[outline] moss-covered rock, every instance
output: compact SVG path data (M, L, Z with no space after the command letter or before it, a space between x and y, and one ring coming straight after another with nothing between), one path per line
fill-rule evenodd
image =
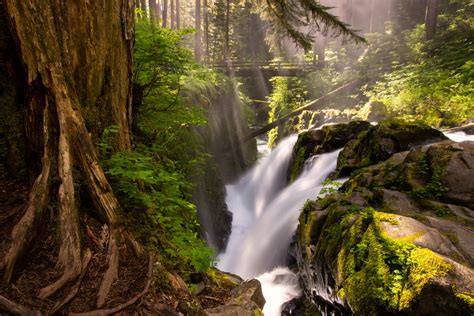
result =
M351 140L356 138L358 134L370 127L370 123L363 121L356 121L346 124L342 124L328 125L316 130L310 130L300 133L297 141L294 147L288 175L288 180L291 182L297 178L303 169L304 163L309 157L320 154L330 152L342 147Z
M414 146L437 142L447 139L441 132L428 126L414 123L407 123L396 120L386 120L372 127L347 144L341 153L338 158L337 174L340 176L346 176L355 170L372 165L378 162L386 160L395 153L408 150Z
M320 306L325 304L338 311L366 315L431 315L470 315L474 313L473 297L474 289L474 211L473 206L474 178L474 142L455 143L449 140L434 144L415 147L408 151L398 153L383 161L357 170L338 192L312 202L307 202L300 215L295 254L307 297Z
M265 304L265 300L263 296L261 285L259 281L255 279L244 282L244 283L232 290L230 299L223 305L217 306L217 307L205 310L206 315L219 316L235 315L244 316L254 316L263 315L262 310L261 310Z
M301 251L299 261L301 271L306 271L305 288L315 303L323 299L337 306L342 310L351 308L356 314L369 315L396 314L400 313L417 314L417 301L426 300L425 294L435 301L440 292L446 302L456 301L457 306L454 310L451 303L444 306L438 306L438 315L461 314L471 312L470 305L458 297L460 292L470 293L473 288L474 273L470 270L450 259L429 248L433 247L439 251L442 247L434 242L438 237L451 249L457 248L439 232L422 224L411 218L376 211L371 208L360 208L353 205L343 206L339 203L333 203L322 212L310 212L300 219L300 234L298 240ZM415 225L401 225L411 221L419 223ZM444 287L445 283L453 285L449 291ZM429 233L431 242L424 240Z

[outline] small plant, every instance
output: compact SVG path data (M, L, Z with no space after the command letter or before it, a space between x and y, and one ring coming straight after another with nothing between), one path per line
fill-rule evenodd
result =
M323 195L322 196L337 192L339 187L343 184L342 183L328 178L323 181L323 188L320 190L319 195Z

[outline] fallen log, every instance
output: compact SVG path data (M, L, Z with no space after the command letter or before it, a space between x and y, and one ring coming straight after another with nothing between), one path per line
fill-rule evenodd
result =
M348 90L352 88L357 84L358 80L353 80L335 89L321 97L306 104L302 106L288 114L276 120L249 134L240 141L244 143L257 136L261 135L282 124L291 118L298 115L306 110L312 109L317 106L345 90Z

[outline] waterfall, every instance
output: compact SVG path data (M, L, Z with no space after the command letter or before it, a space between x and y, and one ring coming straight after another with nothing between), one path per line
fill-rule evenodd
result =
M460 132L445 132L444 134L450 139L456 142L470 141L474 141L474 135L469 135L462 131L458 131Z
M338 151L318 156L314 159L308 161L302 174L290 185L286 186L286 176L294 145L297 139L296 134L283 140L269 155L264 158L252 169L245 174L237 183L226 186L227 195L226 200L229 209L233 214L232 232L229 241L226 252L220 255L218 265L219 269L237 274L245 278L257 278L261 281L264 295L267 301L264 310L265 315L279 315L282 304L300 294L297 276L285 267L288 249L298 224L299 211L307 200L316 198L322 186L322 182L336 167Z

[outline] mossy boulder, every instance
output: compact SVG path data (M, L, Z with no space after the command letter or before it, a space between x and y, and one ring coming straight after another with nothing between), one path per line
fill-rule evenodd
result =
M400 152L383 161L357 170L339 191L316 201L307 202L300 215L295 254L306 296L317 305L343 313L353 313L365 315L474 315L474 193L474 142L464 142L442 141L434 144L415 146L409 151Z
M376 163L387 159L394 154L399 152L406 151L415 146L438 142L447 139L443 133L426 125L414 123L407 123L397 120L386 120L381 122L376 126L372 126L366 131L359 134L357 138L348 143L344 148L338 158L337 174L342 177L347 176L355 170L372 165Z
M225 316L229 315L244 316L264 315L261 310L265 305L265 301L260 282L256 278L243 283L239 286L232 290L230 299L223 305L213 308L205 310L206 315L213 316Z
M298 139L294 147L288 174L288 180L291 182L297 178L303 169L305 161L312 156L325 153L330 152L343 147L349 141L356 138L358 134L370 128L370 123L363 121L355 121L347 124L338 124L325 126L320 129L306 131L299 134Z
M467 315L474 311L468 301L461 298L463 293L471 293L474 289L474 274L472 270L450 258L459 252L454 244L438 230L427 226L411 218L377 211L372 208L361 208L352 204L342 203L338 200L319 212L308 212L301 217L298 241L300 252L297 259L306 292L313 302L320 305L324 302L341 313L354 313L364 315L388 315L399 314L418 315L426 307L418 302L438 301L436 315Z

